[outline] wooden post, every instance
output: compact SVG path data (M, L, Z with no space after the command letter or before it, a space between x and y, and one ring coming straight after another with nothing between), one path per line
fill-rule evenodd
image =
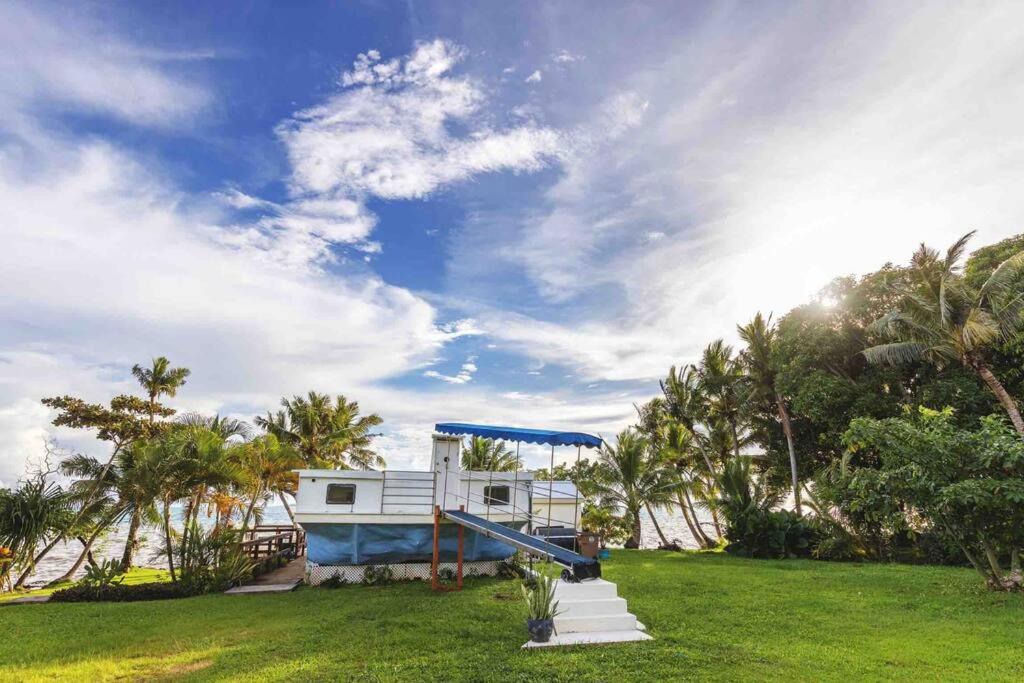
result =
M432 590L440 590L441 588L438 575L439 555L440 510L440 506L435 505L434 520L433 551L431 573L431 586Z
M464 538L464 525L458 525L457 560L457 589L461 591L463 584L463 560ZM460 505L460 511L465 511L465 505Z

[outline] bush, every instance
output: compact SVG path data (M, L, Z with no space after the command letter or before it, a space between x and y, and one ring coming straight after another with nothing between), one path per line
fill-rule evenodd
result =
M817 520L818 533L816 541L812 548L811 555L814 559L832 561L852 561L862 559L865 554L859 547L854 537L839 524L832 521Z
M335 573L320 583L318 587L330 589L335 589L347 585L346 581L340 573Z
M73 586L54 592L50 598L50 602L127 602L172 599L188 597L198 594L197 591L181 584L172 583L114 584L101 587L84 583L80 583Z
M394 581L394 574L390 567L386 565L382 565L377 567L373 566L367 566L364 572L363 583L367 585L388 585Z
M725 534L728 544L725 549L729 553L747 557L774 559L809 557L817 538L817 530L810 521L788 510L772 511L754 508L730 517Z

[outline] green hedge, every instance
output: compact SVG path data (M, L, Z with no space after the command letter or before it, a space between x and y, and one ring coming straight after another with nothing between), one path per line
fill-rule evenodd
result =
M196 595L197 591L188 588L179 584L158 582L160 583L130 584L109 585L101 589L96 587L80 584L54 592L50 598L50 602L124 602L158 600L181 598Z

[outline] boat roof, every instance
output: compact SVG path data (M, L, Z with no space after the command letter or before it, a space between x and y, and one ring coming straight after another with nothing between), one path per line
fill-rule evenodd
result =
M554 501L564 500L575 501L577 496L577 490L573 482L565 480L548 481L542 480L533 480L532 492L532 496L535 500L540 499L550 499Z
M601 447L602 441L599 437L580 432L562 431L472 424L466 423L439 423L434 426L436 431L444 434L469 435L502 440L559 446L580 446L590 448Z

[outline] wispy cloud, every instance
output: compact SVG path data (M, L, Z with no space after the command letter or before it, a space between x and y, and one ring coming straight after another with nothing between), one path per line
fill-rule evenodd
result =
M6 2L0 6L0 116L5 126L27 125L43 105L57 105L66 109L93 112L148 126L176 126L190 121L210 104L212 98L206 87L178 76L164 67L176 54L131 44L80 14L36 4Z

